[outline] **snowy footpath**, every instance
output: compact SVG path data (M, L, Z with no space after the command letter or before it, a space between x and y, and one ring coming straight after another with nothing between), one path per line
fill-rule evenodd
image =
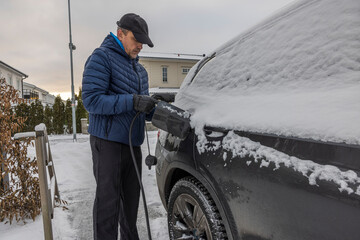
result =
M57 135L49 137L61 198L69 203L67 206L68 210L64 210L60 207L55 208L54 217L52 222L54 239L59 240L89 240L93 238L92 223L92 209L95 192L95 183L93 175L89 135L77 135L78 141L74 143L72 140L72 135L61 136ZM167 219L166 212L160 200L156 183L155 169L148 170L143 160L142 176L149 213L151 229L153 239L163 240L168 239ZM26 224L14 222L12 225L0 223L0 240L17 240L21 239L36 240L44 239L42 217L41 215L37 217L35 222L28 220ZM148 239L147 234L146 223L143 204L141 200L140 201L138 220L138 227L140 239ZM154 155L157 131L149 132L150 152ZM143 159L148 155L148 151L146 141L142 147L143 155ZM34 148L29 148L29 155L35 156L35 152Z

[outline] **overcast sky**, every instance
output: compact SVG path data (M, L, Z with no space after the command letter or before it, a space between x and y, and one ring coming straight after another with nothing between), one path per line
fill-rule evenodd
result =
M176 1L168 0L71 0L72 39L77 48L73 53L74 59L74 74L75 92L78 92L82 79L82 73L85 61L95 48L99 46L109 32L116 32L116 22L124 13L133 12L139 14L148 22L150 37L155 46L151 48L144 45L143 52L206 54L218 47L293 1L293 0L183 0ZM71 89L69 39L68 0L0 0L0 60L30 76L25 81L36 85L54 94L60 93L63 99L70 95Z

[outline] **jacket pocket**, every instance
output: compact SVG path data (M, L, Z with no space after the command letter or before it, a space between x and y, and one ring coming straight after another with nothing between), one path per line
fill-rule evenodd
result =
M111 117L107 118L105 128L105 137L107 138L110 132L112 126L113 116L109 116Z

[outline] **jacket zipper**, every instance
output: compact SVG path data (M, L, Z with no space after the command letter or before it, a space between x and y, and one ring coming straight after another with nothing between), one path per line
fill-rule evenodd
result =
M139 84L138 93L141 94L141 80L139 75L136 69L135 62L134 60L133 63L133 68L137 76Z
M139 86L137 87L139 87L138 92L138 94L141 94L141 79L136 69L135 62L134 60L133 62L133 67L136 74L139 82ZM137 123L138 121L138 129L142 128L141 127L141 121L138 120ZM140 115L139 117L141 117Z

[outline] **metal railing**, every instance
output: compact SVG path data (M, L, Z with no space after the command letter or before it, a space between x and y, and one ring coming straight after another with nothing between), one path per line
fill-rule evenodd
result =
M14 139L22 140L28 138L35 138L36 155L39 173L39 182L41 202L41 207L43 219L43 223L45 240L53 240L52 224L51 219L53 219L55 202L56 199L60 200L60 196L56 177L55 170L47 134L45 124L40 124L35 127L35 132L30 132L18 133L14 135Z

